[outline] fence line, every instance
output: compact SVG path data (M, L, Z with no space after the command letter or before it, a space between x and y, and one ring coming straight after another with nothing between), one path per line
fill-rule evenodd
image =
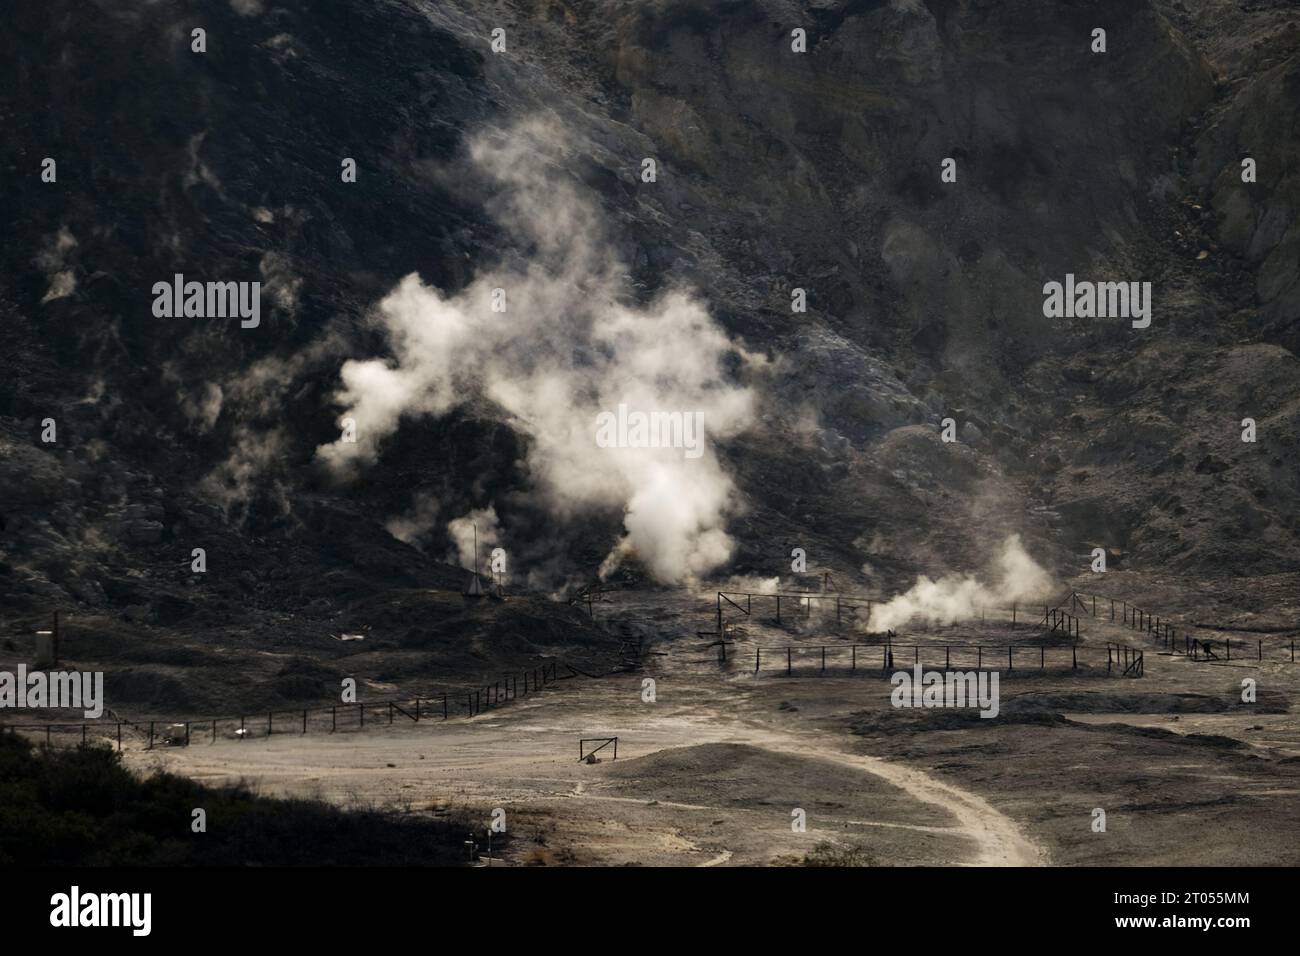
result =
M714 631L696 631L698 636L725 639L727 625L734 623L725 616L728 610L747 619L756 619L760 612L755 606L755 598L765 603L770 612L767 622L780 625L788 621L812 619L814 601L818 608L828 609L833 601L836 625L844 624L844 611L866 610L865 624L869 626L873 610L877 604L887 603L890 598L829 591L815 592L759 592L718 590L716 594ZM1014 601L1009 605L990 604L977 607L981 623L987 623L990 613L1005 615L1003 623L1009 623L1012 628L1040 626L1052 631L1077 636L1081 634L1079 618L1064 606L1071 599L1069 595L1054 605L1050 601L1042 604L1042 616L1035 621L1038 605Z
M795 676L796 667L805 672L808 653L814 654L813 670L822 674L828 671L828 647L832 652L829 668L837 667L850 673L879 673L883 675L901 668L935 665L938 651L943 650L944 669L953 669L955 656L974 657L974 669L1004 672L1047 670L1049 657L1058 661L1069 655L1068 669L1074 671L1094 656L1099 667L1102 648L1070 644L1008 644L1004 645L921 643L902 644L890 642L881 644L754 646L754 675L762 673L766 663L776 659L776 667L767 666L767 672L782 671L787 676ZM1117 672L1122 676L1143 676L1143 651L1125 645L1108 643L1105 648L1107 673Z
M211 742L216 743L220 725L238 724L238 729L227 735L242 740L252 735L250 725L259 726L265 720L266 736L296 732L306 734L313 718L323 725L327 716L329 733L336 732L350 725L363 730L368 715L387 713L390 726L399 715L415 723L423 719L451 719L453 705L459 711L456 716L471 717L531 693L537 693L556 681L590 675L565 663L566 674L559 675L560 661L551 661L468 691L426 694L414 697L361 701L327 707L271 711L173 721L159 720L132 720L108 711L113 721L58 723L21 722L0 724L0 731L8 729L11 734L45 731L45 744L53 746L53 732L80 734L80 743L87 743L90 732L101 738L105 727L115 731L116 747L121 751L123 727L147 741L146 749L153 749L155 742L174 745L189 745L195 732L211 733ZM284 718L288 718L291 729L285 729ZM277 716L282 718L278 729L275 723Z
M1124 600L1075 591L1070 599L1072 608L1080 608L1094 618L1103 618L1109 603L1109 620L1115 623L1118 612L1119 623L1152 637L1172 655L1181 654L1194 661L1231 661L1234 648L1231 636L1217 641L1203 639L1192 632L1194 627L1179 623L1177 627L1168 619ZM1236 646L1239 659L1251 659L1249 640L1240 640ZM1295 640L1294 635L1284 648L1288 653L1288 662L1295 663ZM1254 660L1263 661L1263 641L1260 637L1256 642Z

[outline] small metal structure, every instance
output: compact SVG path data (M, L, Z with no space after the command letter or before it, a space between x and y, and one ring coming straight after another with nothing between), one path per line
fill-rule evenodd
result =
M594 763L598 762L595 754L612 745L613 749L613 759L617 759L618 736L612 737L588 738L580 738L580 762ZM600 742L598 746L589 751L586 750L586 744Z

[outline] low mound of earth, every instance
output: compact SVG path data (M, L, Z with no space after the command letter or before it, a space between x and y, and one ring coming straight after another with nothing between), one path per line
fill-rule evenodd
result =
M837 819L864 812L873 823L951 827L956 822L952 815L931 805L920 805L901 788L851 767L828 762L814 755L804 757L788 752L776 752L749 744L721 743L666 750L642 757L614 762L602 772L602 786L661 802L706 804L721 810L769 808L775 817L787 820L795 807L806 811L811 830L829 814Z

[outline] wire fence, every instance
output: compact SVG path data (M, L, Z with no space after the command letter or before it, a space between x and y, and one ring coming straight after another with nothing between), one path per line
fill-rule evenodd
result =
M900 669L915 667L950 670L972 669L1007 673L1056 671L1070 673L1082 670L1100 670L1104 659L1105 673L1117 676L1143 677L1143 651L1116 643L1107 643L1104 648L1075 644L988 644L898 643L881 644L753 646L752 650L753 672L756 676L844 676L857 674L886 676ZM748 658L751 648L733 646L732 661L739 663ZM727 661L725 647L719 660Z
M1143 634L1171 654L1182 655L1194 661L1268 660L1295 663L1295 635L1300 629L1290 632L1289 637L1265 642L1263 637L1232 640L1231 636L1208 638L1203 637L1204 626L1190 625L1180 618L1177 622L1166 614L1157 614L1124 600L1073 591L1069 600L1071 608L1099 619L1105 619Z
M468 689L402 698L342 703L324 707L297 709L277 709L226 716L170 720L133 720L109 710L107 719L67 723L23 721L0 723L0 732L23 733L53 747L109 742L121 751L124 737L145 742L145 750L160 746L186 746L200 741L241 740L285 734L330 733L364 730L367 725L391 725L399 721L414 723L472 717L540 692L557 681L590 674L559 661L547 661L538 666L505 676L502 680Z
M773 592L717 591L716 596L714 629L709 631L697 631L697 635L725 638L727 631L738 623L750 622L781 626L813 621L824 627L850 625L862 631L871 632L875 610L892 598L833 592ZM1069 597L1055 603L1014 602L975 606L972 617L943 623L921 619L908 624L910 631L933 631L948 627L967 626L974 623L1006 625L1012 629L1041 627L1049 631L1077 637L1081 632L1079 619L1067 605ZM887 633L887 629L879 629L877 633Z

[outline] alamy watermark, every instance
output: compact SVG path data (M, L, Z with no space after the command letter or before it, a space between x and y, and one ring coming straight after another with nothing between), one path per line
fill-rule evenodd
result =
M1144 329L1151 325L1152 282L1108 282L1076 281L1073 273L1068 273L1064 283L1052 281L1043 286L1043 315L1050 318L1131 318L1133 328Z
M81 709L86 719L97 719L103 714L103 672L65 671L28 671L26 665L19 664L16 674L8 671L0 671L0 709L42 709L46 708Z
M257 328L260 324L260 281L244 282L211 282L185 281L182 273L176 273L171 282L159 281L153 285L153 316L160 318L200 317L213 318L239 317L241 328Z
M999 711L999 673L995 671L923 671L921 664L917 662L913 672L897 671L891 676L891 682L895 687L891 694L891 704L896 708L979 707L981 718L995 718Z
M82 893L78 885L73 885L68 893L57 893L51 896L50 925L57 928L100 927L129 927L135 937L148 936L151 931L151 912L152 894L147 892L117 893Z
M629 411L626 403L619 403L616 412L602 411L596 417L596 444L602 448L682 448L686 459L697 459L703 455L704 431L703 412L661 411L647 412Z

